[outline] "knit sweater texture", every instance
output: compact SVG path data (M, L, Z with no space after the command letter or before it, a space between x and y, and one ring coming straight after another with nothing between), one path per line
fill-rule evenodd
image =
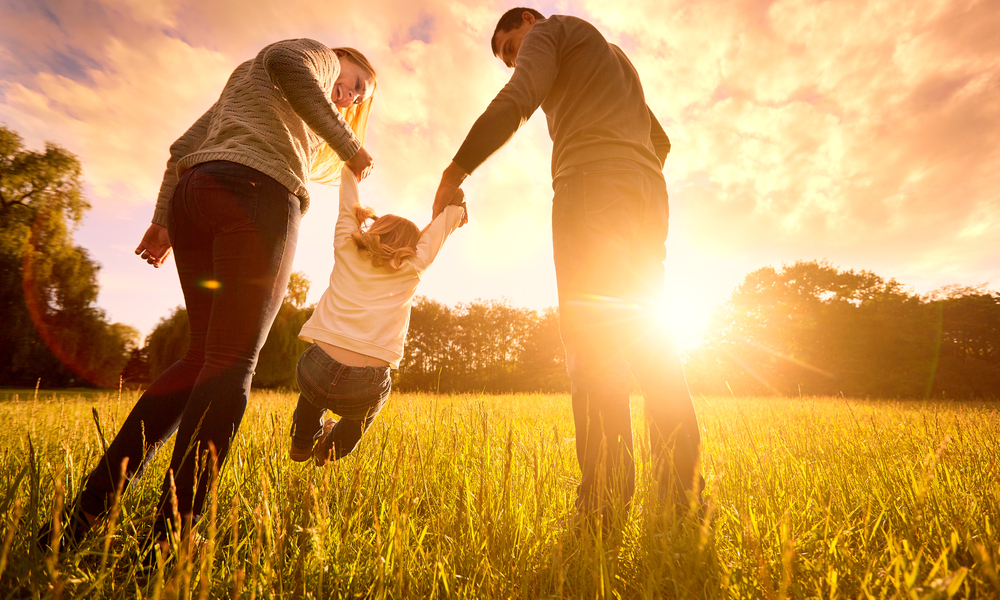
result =
M167 208L180 176L186 169L204 162L220 160L243 164L270 176L299 198L302 213L308 209L309 197L306 185L314 158L324 141L345 161L353 157L362 145L332 101L333 87L340 73L340 62L335 52L319 42L308 39L294 39L277 42L266 47L253 59L243 63L232 73L216 103L193 124L172 146L152 219L153 223L166 226Z
M465 209L451 204L421 233L414 257L404 261L401 269L393 270L387 267L375 267L370 259L362 257L350 235L360 227L353 207L359 203L358 185L352 172L345 166L341 177L339 214L334 233L334 265L328 285L310 318L301 329L299 337L308 342L319 341L386 361L397 369L402 358L412 302L420 279L434 260L447 238L458 227Z
M546 116L549 133L553 142L552 161L552 178L569 167L610 159L625 159L657 173L661 171L670 146L669 140L647 105L638 74L622 50L607 41L595 27L586 21L572 16L555 15L535 23L523 38L512 77L475 123L453 160L469 174L506 143L540 105Z

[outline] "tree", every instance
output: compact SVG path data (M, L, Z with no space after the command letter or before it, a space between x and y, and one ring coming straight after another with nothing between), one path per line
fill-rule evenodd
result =
M128 361L121 371L121 380L123 384L128 387L133 388L147 384L151 382L149 362L149 357L148 346L133 348L130 352Z
M404 353L394 384L400 389L437 390L440 378L447 367L450 371L452 363L452 340L454 336L454 315L446 305L423 296L417 296L412 305Z
M291 305L300 310L305 304L310 286L310 281L305 273L301 271L296 271L291 273L285 297L283 302Z
M525 336L519 366L519 389L523 391L536 391L553 393L570 391L570 382L566 366L565 354L560 334L558 309L549 306L535 321Z
M189 321L185 307L177 306L170 315L161 319L147 338L146 343L150 381L154 380L176 361L182 358L187 350L190 338Z
M945 392L953 396L1000 396L1000 301L996 295L967 288L948 288L926 298L904 291L899 283L868 272L841 271L827 264L813 261L786 265L779 269L768 267L749 273L727 302L713 313L704 347L691 352L686 371L693 390L708 393L769 394L794 395L798 394L917 398Z
M450 308L439 302L418 296L413 305L404 356L394 382L397 389L453 392L568 391L569 385L558 327L558 312L552 308L546 310L540 318L536 311L511 306L507 301L480 300Z
M56 145L47 142L44 153L25 150L20 136L5 127L0 127L0 302L6 323L0 334L0 385L33 385L39 379L52 386L81 385L117 386L119 374L137 340L137 332L129 326L109 323L104 312L96 307L98 266L84 249L74 244L72 233L90 207L83 194L81 180L82 170L78 158Z
M924 299L931 305L935 326L940 332L940 343L937 349L934 379L930 386L930 394L934 396L948 395L960 397L985 398L1000 398L1000 293L987 291L984 286L959 286L955 285L942 288L931 293Z

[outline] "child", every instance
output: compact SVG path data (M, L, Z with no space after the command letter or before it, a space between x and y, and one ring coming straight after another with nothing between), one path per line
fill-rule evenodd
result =
M357 183L352 171L345 168L341 178L339 214L334 236L335 262L329 284L311 317L302 328L299 338L313 343L300 357L295 371L300 394L292 420L290 459L299 463L312 458L318 467L350 453L378 414L390 392L390 368L397 368L402 357L412 300L421 277L433 261L448 236L466 221L464 194L456 194L449 206L421 232L410 220L394 215L376 216L373 210L360 205ZM327 409L341 416L339 422L322 418Z

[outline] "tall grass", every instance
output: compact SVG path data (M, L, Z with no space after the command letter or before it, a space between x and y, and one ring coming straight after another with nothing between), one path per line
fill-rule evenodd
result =
M0 404L0 597L63 598L548 598L904 598L999 597L1000 422L995 406L954 403L881 403L833 398L703 398L695 401L703 431L703 468L709 505L706 517L658 507L650 495L648 441L638 442L638 492L623 532L611 538L572 526L573 501L578 478L569 397L556 395L448 396L396 394L353 455L322 469L287 460L292 393L256 392L198 531L207 540L199 549L176 547L177 563L143 573L137 560L171 450L165 446L122 499L121 507L75 550L46 555L34 547L35 533L61 503L71 500L104 448L97 423L108 441L137 398L129 392L97 396L12 394ZM642 422L642 400L634 399L635 422Z

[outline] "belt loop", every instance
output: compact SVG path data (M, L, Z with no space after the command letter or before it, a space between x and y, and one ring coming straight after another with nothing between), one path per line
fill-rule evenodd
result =
M338 367L337 370L334 374L331 384L333 386L337 385L344 374L349 367L346 366L337 362Z

